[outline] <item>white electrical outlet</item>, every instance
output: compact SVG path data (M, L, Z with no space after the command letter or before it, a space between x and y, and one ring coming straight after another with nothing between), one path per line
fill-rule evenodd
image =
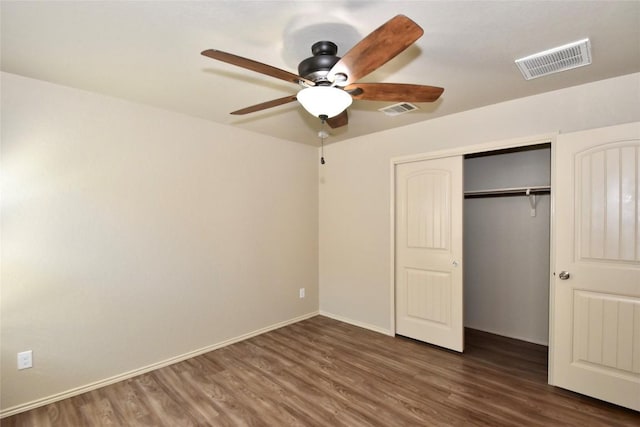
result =
M300 288L299 291L299 297L300 299L305 298L305 288Z
M32 368L33 364L32 363L32 350L27 350L29 351L24 351L17 354L17 366L18 370L26 369L28 368Z

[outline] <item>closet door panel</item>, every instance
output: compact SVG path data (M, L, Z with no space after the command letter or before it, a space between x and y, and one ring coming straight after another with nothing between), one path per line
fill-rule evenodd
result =
M637 245L638 239L635 216L638 203L637 192L639 178L636 174L638 150L635 146L624 144L608 148L596 148L576 155L576 174L577 190L580 195L576 203L580 244L578 251L582 260L640 261Z
M451 327L450 303L451 297L451 274L443 272L413 269L406 269L407 290L406 294L407 316L424 321L442 325L446 327Z
M396 245L395 287L396 315L396 333L458 351L463 351L462 269L461 265L462 249L462 157L450 157L396 165Z
M556 163L558 167L556 185L555 279L553 289L551 383L562 387L640 411L640 204L638 198L640 171L640 123L630 124L564 135L558 138Z
M407 228L407 247L449 250L450 228L449 220L451 205L448 199L451 191L450 187L451 175L449 171L428 170L430 171L421 171L406 178Z

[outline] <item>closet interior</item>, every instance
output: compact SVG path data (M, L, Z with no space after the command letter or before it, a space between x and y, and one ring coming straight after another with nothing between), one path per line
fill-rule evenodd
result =
M512 149L471 154L464 157L464 326L470 328L543 345L548 345L549 314L551 150L550 143Z

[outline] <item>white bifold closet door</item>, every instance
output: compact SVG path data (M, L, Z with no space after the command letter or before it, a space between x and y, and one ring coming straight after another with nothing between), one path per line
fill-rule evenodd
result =
M463 157L457 156L396 165L395 189L396 255L395 281L396 285L396 333L457 351L463 351L463 278L461 260L462 256L463 198Z
M556 150L555 277L552 295L554 308L551 314L552 353L550 382L555 385L640 411L640 123L630 124L558 136Z

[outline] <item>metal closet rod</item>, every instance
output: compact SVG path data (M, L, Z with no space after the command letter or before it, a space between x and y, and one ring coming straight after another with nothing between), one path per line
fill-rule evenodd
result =
M551 186L530 186L528 187L500 188L483 190L465 191L464 196L468 198L479 197L511 196L516 195L525 195L527 196L535 194L539 194L550 193Z

